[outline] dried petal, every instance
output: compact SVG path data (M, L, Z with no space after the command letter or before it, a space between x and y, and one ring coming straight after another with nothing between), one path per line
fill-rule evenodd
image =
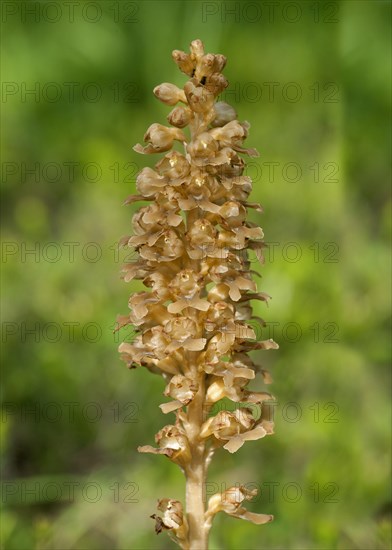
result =
M187 539L188 531L188 527L186 517L183 512L183 508L180 501L172 499L160 499L157 506L159 511L163 512L163 517L158 516L155 514L149 516L156 521L155 527L155 531L158 535L163 530L168 530L171 537L174 541L181 545Z
M185 405L188 405L193 399L198 389L198 385L193 380L182 375L175 375L170 381L166 387L164 394L173 398L176 401L160 405L161 410L165 413L173 411Z
M244 486L239 486L231 487L222 493L218 493L212 496L209 500L206 516L211 522L213 516L220 511L222 511L234 517L247 520L259 525L273 521L273 516L265 514L257 514L247 511L245 508L241 507L241 503L245 500L250 500L256 496L258 490L249 490Z
M139 192L145 197L149 197L154 195L162 190L168 183L167 178L161 176L149 167L145 167L138 175L136 181L136 185Z
M155 437L156 442L158 445L158 449L148 445L140 447L138 447L138 451L142 453L162 454L168 457L172 461L183 467L190 461L191 457L189 443L184 430L172 425L167 425L158 432Z

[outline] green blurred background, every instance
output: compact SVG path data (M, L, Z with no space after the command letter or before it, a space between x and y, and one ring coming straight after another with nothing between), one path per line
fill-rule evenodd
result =
M168 421L158 410L164 382L141 369L129 372L117 356L118 334L111 333L117 313L126 313L128 294L140 287L125 284L118 278L122 259L115 246L120 237L129 233L133 208L121 206L126 196L134 191L136 171L159 160L136 155L131 149L152 122L165 123L169 109L153 97L152 87L166 81L182 85L186 80L171 60L172 49L187 49L191 39L202 38L208 51L228 56L225 73L231 84L223 95L252 126L248 144L257 147L262 157L251 162L247 172L254 178L253 200L264 204L265 214L252 217L263 226L270 247L259 288L273 296L269 308L258 304L255 311L270 323L261 336L275 336L281 350L255 355L274 375L271 390L278 399L275 436L245 445L235 456L221 451L211 469L209 492L243 482L262 491L250 509L276 515L273 524L260 527L219 514L211 535L211 549L388 549L391 538L389 363L389 252L390 210L389 193L390 2L334 2L2 2L3 40L2 261L3 277L2 340L4 379L1 448L3 465L2 548L9 550L48 549L167 549L175 547L164 533L157 538L149 515L155 512L156 498L183 496L183 479L177 468L164 458L137 454L136 445L153 443L153 435Z

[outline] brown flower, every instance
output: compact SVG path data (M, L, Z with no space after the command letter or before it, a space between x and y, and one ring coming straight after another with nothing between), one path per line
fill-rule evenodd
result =
M201 438L213 437L216 445L221 445L231 453L236 452L247 441L256 440L273 433L271 425L263 425L263 420L259 421L255 420L251 409L243 407L232 412L226 411L220 411L217 415L210 418L203 424L200 434Z
M148 445L139 447L138 446L138 451L142 453L162 454L168 457L172 461L183 467L190 461L191 457L189 442L183 429L173 425L167 425L158 432L155 437L155 440L158 445L158 449Z
M166 127L160 124L154 123L149 127L144 136L144 141L148 143L148 145L144 147L138 144L134 146L134 150L139 153L145 154L156 153L167 151L173 146L174 140L182 142L186 142L186 137L180 129Z
M247 520L259 525L273 521L273 516L265 514L256 514L248 511L240 505L246 500L252 500L257 494L257 490L249 490L244 486L237 487L231 487L222 493L218 493L212 496L209 500L206 516L210 520L214 515L220 511L222 511L234 517Z
M245 442L260 439L273 433L273 396L262 390L248 390L248 383L260 372L266 385L271 382L270 374L247 355L249 351L276 349L278 345L271 340L258 340L251 322L265 326L263 319L252 314L253 299L267 303L270 297L257 289L248 252L252 251L263 264L263 230L248 220L248 209L263 212L261 205L249 201L253 181L244 172L246 166L243 156L258 157L257 151L244 145L249 133L250 123L238 121L235 109L216 97L229 85L222 72L226 64L225 55L205 53L201 40L193 40L188 53L178 50L173 51L173 60L188 79L182 89L176 85L165 82L154 87L154 95L172 109L167 118L170 127L153 122L144 135L145 146L138 144L133 149L142 154L164 153L153 167L142 168L136 179L137 195L130 195L124 202L129 205L140 199L146 202L132 217L132 235L123 237L119 244L131 251L122 272L125 281L142 281L146 289L133 292L129 300L129 313L118 318L117 330L134 325L134 340L121 343L119 350L129 369L141 366L163 377L166 385L164 394L169 400L159 406L163 413L175 412L175 424L163 427L155 436L156 448L149 445L139 447L139 452L164 455L183 469L187 482L187 515L178 499L162 499L157 502L161 515L154 515L157 534L164 530L184 549L197 548L205 550L212 519L219 511L260 524L270 521L272 516L248 512L241 504L255 495L243 486L232 488L211 498L206 512L200 491L205 479L207 467L215 451L222 447L234 454ZM227 398L233 403L234 411L221 411L208 418L215 403Z
M172 377L170 381L167 385L164 394L173 398L174 401L167 403L161 404L160 407L163 413L172 412L190 403L194 397L198 389L198 385L190 378L182 375L177 375Z
M188 527L186 517L183 512L183 507L180 501L173 499L165 499L158 500L157 507L159 511L164 513L162 517L155 514L151 515L151 519L155 519L155 532L158 534L165 530L169 531L169 534L173 540L179 544L186 542L188 531Z

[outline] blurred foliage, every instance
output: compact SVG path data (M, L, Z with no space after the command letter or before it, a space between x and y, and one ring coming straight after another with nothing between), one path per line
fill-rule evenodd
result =
M139 288L119 281L120 264L115 242L130 231L132 208L120 206L127 195L134 192L136 171L156 159L142 158L130 149L152 122L164 122L169 109L154 99L151 88L162 82L185 82L171 60L172 49L187 49L191 39L202 38L208 51L224 53L229 59L225 73L231 84L224 96L252 126L248 144L258 148L262 157L247 170L255 179L252 199L263 203L266 214L255 216L271 245L259 287L273 296L269 309L257 304L255 313L276 324L274 334L281 350L256 356L273 374L272 392L278 397L275 437L248 444L233 456L221 451L211 468L210 489L244 482L262 489L251 509L275 515L275 522L262 528L224 516L217 517L211 536L211 549L388 549L391 543L389 464L389 290L388 286L390 203L388 192L390 144L388 125L390 89L390 2L352 0L344 2L259 3L233 2L76 2L72 19L66 2L3 2L3 144L2 157L3 293L2 354L5 367L1 440L3 471L2 548L7 550L42 549L171 549L167 536L155 536L149 515L155 511L156 498L183 496L183 476L165 457L138 456L136 445L152 443L154 433L167 421L157 408L162 399L163 381L139 369L130 373L119 360L116 349L120 337L112 332L117 313L126 313L128 293ZM272 336L270 324L262 336ZM25 93L35 87L38 95Z

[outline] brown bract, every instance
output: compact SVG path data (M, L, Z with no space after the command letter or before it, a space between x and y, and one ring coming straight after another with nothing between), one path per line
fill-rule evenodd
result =
M179 69L189 77L183 88L165 82L154 87L154 96L173 109L167 117L170 127L153 122L144 135L145 145L135 145L134 150L143 154L165 153L152 168L142 168L136 180L138 195L127 197L127 205L141 199L149 203L137 210L132 219L132 235L122 238L121 244L132 249L132 259L122 268L125 281L142 280L147 290L134 293L129 300L130 314L118 318L119 327L131 324L137 329L135 338L120 345L121 356L130 368L142 366L163 377L166 384L164 395L170 400L160 405L162 412L175 414L175 423L163 427L156 436L157 447L147 446L139 447L139 452L163 455L181 467L187 479L187 507L186 515L179 500L161 499L158 506L163 515L155 516L157 533L167 529L182 548L204 548L213 516L219 511L260 524L270 521L273 517L247 512L240 504L254 495L241 486L212 497L206 512L199 486L205 482L208 463L215 451L221 447L233 454L248 441L254 441L274 433L270 404L273 397L262 389L255 391L246 388L259 372L263 383L272 382L268 372L254 363L247 353L256 350L277 349L277 344L269 339L258 339L249 321L254 320L251 303L253 299L267 302L270 296L257 290L248 253L251 249L262 264L263 230L247 219L249 207L262 213L261 205L247 201L252 188L251 178L244 174L246 156L258 156L257 150L242 145L249 133L250 123L238 121L236 111L226 103L216 99L228 84L222 72L227 60L223 55L206 54L201 40L191 42L190 53L174 50L173 58ZM212 408L219 406L223 399L233 401L236 410L220 410L211 416ZM266 323L257 317L261 330Z

